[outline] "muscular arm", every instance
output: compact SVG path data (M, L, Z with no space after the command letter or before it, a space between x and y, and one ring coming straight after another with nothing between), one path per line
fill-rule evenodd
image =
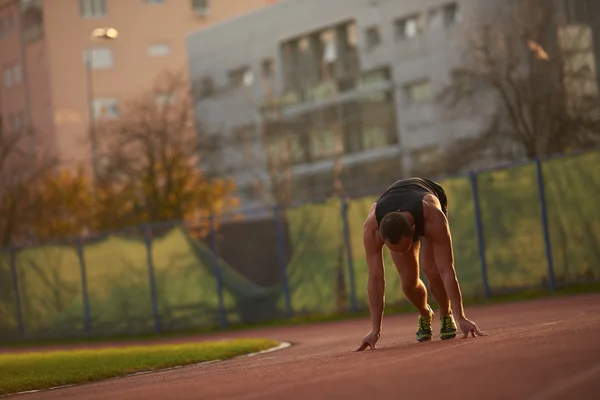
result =
M382 253L383 242L377 237L377 233L368 221L363 228L363 239L368 269L368 281L367 286L368 292L369 306L372 323L372 330L375 332L381 332L384 303L385 284L384 269Z
M455 271L453 253L451 234L447 220L442 211L437 208L431 210L430 215L427 222L428 226L426 228L432 244L436 263L452 306L452 312L454 316L461 318L465 317L462 300L461 292Z

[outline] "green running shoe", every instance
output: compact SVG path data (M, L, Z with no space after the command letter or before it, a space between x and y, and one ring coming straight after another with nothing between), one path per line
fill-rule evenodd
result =
M419 315L418 320L418 331L416 332L417 340L420 342L428 341L432 339L433 336L432 331L432 322L434 314L432 309L429 306L430 314L429 318L425 318Z
M457 334L457 329L453 318L450 314L449 316L440 316L440 336L441 340L445 340L454 338Z

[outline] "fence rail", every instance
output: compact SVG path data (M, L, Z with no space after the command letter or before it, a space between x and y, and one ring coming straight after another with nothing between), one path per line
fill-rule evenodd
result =
M248 218L254 212L246 210L246 219L230 215L220 218L218 229L213 218L195 224L159 223L101 234L97 237L68 239L36 246L0 250L0 337L30 337L157 332L255 322L304 315L360 310L368 307L366 284L367 271L362 242L362 225L370 205L381 192L381 188L356 198L335 198L283 208L275 207L260 218ZM504 291L527 287L545 287L551 290L568 284L600 280L600 217L596 199L600 189L600 150L575 155L557 157L437 179L447 191L457 273L464 296L493 296ZM404 300L399 280L388 251L384 250L387 303L393 303Z

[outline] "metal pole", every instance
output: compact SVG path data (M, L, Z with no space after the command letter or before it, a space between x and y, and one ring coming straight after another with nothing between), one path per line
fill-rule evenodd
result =
M82 240L79 236L77 239L77 251L80 265L80 269L82 288L82 296L84 319L84 327L83 329L85 333L89 333L90 323L90 311L88 293L87 285L87 281L86 266Z
M89 109L89 124L92 153L92 165L94 180L97 176L97 141L96 132L95 113L93 91L93 71L94 51L92 47L88 46L86 48L87 57L86 55L87 77L87 85Z
M471 171L470 175L470 179L473 196L476 231L478 243L479 256L481 265L483 288L486 299L491 297L491 291L489 285L488 279L484 236L483 229L483 225L481 217L480 202L478 190L477 174Z
M209 218L210 240L212 257L213 261L213 271L215 275L217 285L218 305L219 309L220 323L221 327L227 327L227 321L224 304L223 295L223 287L222 276L218 259L218 252L214 219L214 216L211 214Z
M542 162L538 159L536 159L536 169L538 185L538 191L541 210L541 219L545 245L545 251L547 260L547 264L550 290L555 291L555 280L550 238L547 214L547 203L546 205Z
M280 206L275 206L274 211L276 219L277 236L278 256L280 263L280 271L281 275L285 301L286 313L287 317L291 317L293 313L291 303L291 294L290 290L285 257L286 253L285 248L285 242L284 238L285 232L282 217L283 211Z
M16 250L14 246L10 246L10 266L12 278L14 296L15 298L16 314L17 318L18 328L22 336L25 332L21 305L19 289L18 277L16 265Z
M158 335L161 331L161 327L160 318L158 307L156 286L154 269L152 251L152 234L151 229L148 224L145 227L145 237L147 258L149 281L150 287L151 303L154 321L154 325L155 331Z

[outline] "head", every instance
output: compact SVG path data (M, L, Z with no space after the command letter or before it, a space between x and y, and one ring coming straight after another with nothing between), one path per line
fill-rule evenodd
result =
M413 240L414 227L409 219L403 214L399 212L391 212L382 219L379 230L383 240L390 250L391 250L403 253L409 250L412 244Z

